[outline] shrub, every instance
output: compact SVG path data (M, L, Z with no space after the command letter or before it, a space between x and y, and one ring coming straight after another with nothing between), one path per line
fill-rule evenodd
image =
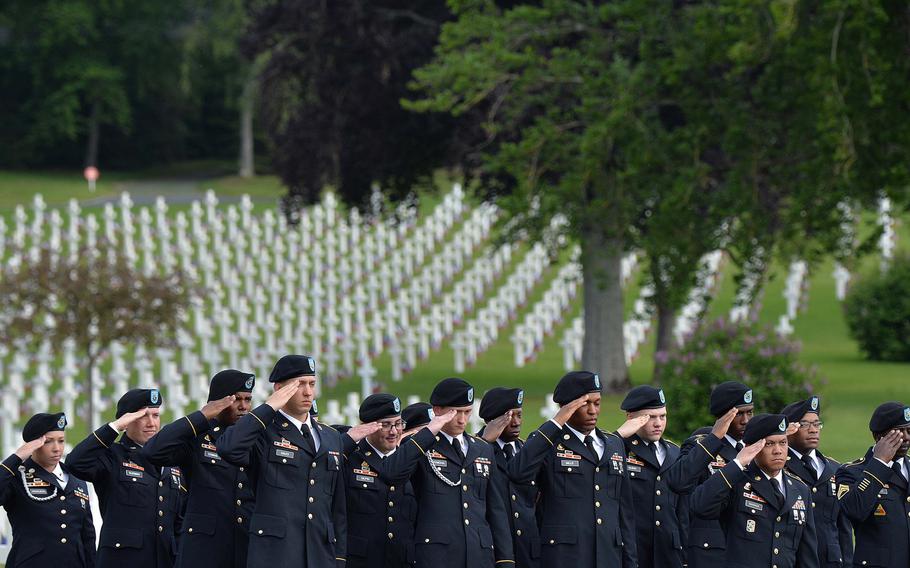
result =
M884 272L876 272L860 279L853 285L844 303L845 314L850 336L858 343L859 348L868 359L884 361L910 361L910 254L905 254L893 259L891 266Z
M709 412L709 399L712 388L723 381L738 381L752 387L756 413L775 413L791 402L808 397L817 383L815 371L797 363L799 345L778 336L775 332L752 321L732 323L722 319L711 323L703 323L679 348L656 354L658 365L656 380L665 392L668 408L668 436L679 442L688 437L692 431L700 427L713 425L716 419Z

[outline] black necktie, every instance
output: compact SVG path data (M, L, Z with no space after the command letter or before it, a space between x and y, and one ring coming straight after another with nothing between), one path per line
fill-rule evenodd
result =
M770 479L772 486L773 490L778 501L778 510L784 507L785 499L778 480L775 477Z
M800 459L809 471L812 481L817 481L818 477L815 465L812 459L809 455L803 455Z
M464 461L464 456L461 445L460 441L456 438L452 437L451 444L455 453L458 458L459 462L460 463Z
M301 433L307 445L311 452L315 455L316 452L314 440L313 439L309 428L307 424L302 424L300 428Z
M903 471L903 462L900 460L895 460L892 466L893 471L903 479L907 481Z
M514 456L514 451L513 447L511 443L504 445L503 449L506 461L510 461Z
M590 452L595 461L595 462L599 462L599 457L594 445L593 437L591 435L587 435L584 439L584 443Z
M744 444L740 441L737 441L734 447L737 454L744 448Z

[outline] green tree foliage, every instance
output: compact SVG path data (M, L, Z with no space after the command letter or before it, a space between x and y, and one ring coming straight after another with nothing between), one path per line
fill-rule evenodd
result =
M710 415L707 402L714 386L725 381L740 381L752 388L757 413L776 413L789 403L806 398L820 382L813 370L805 368L798 363L798 346L779 337L771 330L750 321L734 324L719 320L702 327L686 339L682 346L661 354L663 360L655 380L664 390L671 410L667 430L669 437L681 441L697 428L712 425L716 418Z
M863 277L853 284L844 304L845 314L851 337L858 342L860 350L871 360L892 361L910 361L910 255L905 254L894 259L888 270Z

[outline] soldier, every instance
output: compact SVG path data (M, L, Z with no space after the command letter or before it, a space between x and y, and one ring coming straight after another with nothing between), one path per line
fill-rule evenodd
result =
M535 509L538 493L535 480L528 483L514 483L508 476L508 464L521 449L524 443L520 436L522 420L523 389L496 387L487 392L480 403L479 415L487 425L477 434L493 446L496 465L500 475L493 477L493 481L499 485L499 492L504 500L504 507L508 514L517 568L535 567L539 566L540 550L540 542L536 519Z
M275 390L269 399L226 429L219 439L217 453L229 463L245 468L254 489L255 503L249 526L250 540L247 565L251 568L282 566L301 566L305 568L323 568L336 564L343 567L346 557L346 521L341 436L337 431L312 420L309 412L315 392L317 378L314 359L306 356L286 355L276 363L269 378Z
M97 560L98 568L170 568L173 564L177 549L177 538L186 495L179 468L157 468L140 453L141 447L160 429L160 408L163 401L157 389L132 389L118 400L115 420L97 429L73 449L65 462L73 474L92 483L99 497L102 521ZM116 441L121 432L125 433Z
M618 432L623 437L626 453L626 469L630 478L633 497L637 507L634 516L639 568L664 567L681 567L683 563L683 530L678 519L680 499L668 486L666 473L679 457L680 447L662 437L668 421L664 391L647 385L634 388L627 395L621 405L632 425L639 428L627 437Z
M432 392L430 401L434 415L445 423L437 437L426 427L409 437L385 471L393 484L410 478L417 496L418 513L415 531L415 565L420 568L491 568L495 566L514 565L512 542L503 502L495 478L499 473L495 465L494 450L487 442L463 433L473 408L473 387L461 378L448 378L438 383Z
M788 437L789 452L787 470L809 486L813 497L812 511L818 537L818 555L821 566L838 566L852 564L853 539L851 525L841 509L836 496L836 471L842 464L824 455L818 450L823 423L820 419L820 400L817 395L791 404L781 411L790 423L797 424L800 428Z
M886 402L876 408L868 425L876 442L863 458L841 466L837 473L837 496L842 509L852 522L855 536L854 566L906 568L910 565L910 494L908 490L909 471L907 453L910 446L910 407L899 402Z
M225 462L217 452L218 441L226 428L248 413L251 407L252 391L255 381L254 375L231 369L220 371L211 380L207 404L201 409L166 426L143 447L141 453L151 463L157 466L179 466L188 488L188 499L176 563L178 567L199 566L246 567L249 521L253 505L252 488L243 467L239 468Z
M734 566L746 568L767 568L772 565L781 568L814 568L818 566L816 529L812 512L812 495L807 485L786 471L788 419L782 415L763 414L755 416L747 425L742 440L746 445L731 462L727 464L696 489L691 500L692 511L699 517L720 520L725 535L726 545L724 562L716 566Z
M719 384L712 390L709 403L709 410L717 419L710 434L698 434L686 440L682 445L680 457L667 473L667 479L670 489L680 495L690 494L699 485L734 459L743 446L741 439L754 410L752 389L742 383L732 381ZM712 568L722 565L725 554L726 540L718 521L700 518L690 514L688 521L688 532L684 557L689 568Z
M404 424L402 420L400 400L392 394L372 394L364 400L359 411L361 424L350 429L342 438L346 457L345 468L348 528L348 568L365 568L378 565L387 568L400 568L413 565L414 547L413 536L417 513L416 497L410 482L390 482L384 472L386 464L395 460ZM431 436L437 434L446 420L442 416L429 426Z
M614 434L604 432L596 427L600 411L601 385L598 375L583 371L568 373L557 383L552 400L562 406L556 416L532 433L522 449L509 464L510 479L518 484L535 481L539 489L538 516L541 545L541 566L637 566L632 493L625 467L625 452L622 440Z
M416 402L404 408L402 412L402 419L405 423L405 430L402 435L403 439L414 434L432 421L434 417L432 406L424 402Z
M52 566L56 568L90 568L95 566L95 533L86 482L77 478L60 461L64 453L66 419L63 413L50 414L40 413L31 417L23 427L22 436L25 444L0 464L0 503L6 510L12 530L13 542L6 561L7 568L17 568L21 566Z

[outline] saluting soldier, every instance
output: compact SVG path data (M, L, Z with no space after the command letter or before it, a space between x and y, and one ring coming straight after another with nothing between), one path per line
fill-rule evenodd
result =
M514 565L513 548L503 501L494 478L498 475L493 447L483 440L464 433L473 408L473 387L461 378L447 378L436 385L431 395L434 419L444 424L435 437L427 426L406 440L392 462L383 466L393 484L410 478L417 498L418 510L415 532L415 565L420 568L488 568Z
M299 355L285 355L275 365L269 378L275 390L265 403L255 408L222 433L216 450L228 463L245 468L254 489L255 503L249 526L250 539L247 564L250 568L284 566L302 566L306 568L323 568L334 565L344 566L346 555L346 519L341 437L338 432L311 419L310 412L317 381L314 359Z
M7 568L34 566L61 568L90 568L96 565L95 533L86 482L74 476L61 460L64 451L66 420L64 413L40 413L31 417L24 426L22 436L25 443L0 464L0 503L6 510L12 530L12 546L6 560Z
M813 395L807 399L789 404L781 412L793 424L797 424L799 428L788 437L789 452L787 470L809 486L813 497L812 511L818 537L818 554L820 566L838 566L852 564L853 541L852 536L852 526L840 506L836 496L836 472L841 464L829 457L825 456L818 450L823 423L820 416L821 408L820 397Z
M910 492L908 488L909 471L907 453L910 446L910 406L897 402L886 402L876 408L868 425L876 442L863 458L841 466L837 473L837 496L843 510L852 522L855 536L854 566L906 568L910 565Z
M617 435L604 432L596 427L600 411L601 385L598 375L584 371L567 373L559 382L554 390L553 401L562 406L553 419L545 423L529 436L523 448L509 464L511 480L520 483L535 481L539 489L538 516L541 545L541 567L566 566L637 566L632 492L625 466L626 457L623 442Z
M65 463L76 476L92 483L98 495L102 519L97 562L98 568L170 568L175 560L178 533L186 496L179 468L157 468L140 453L141 447L160 429L160 408L163 401L158 389L132 389L118 400L115 420L97 429L74 448Z
M538 491L535 482L514 483L508 476L508 465L521 450L524 443L520 437L524 393L522 389L498 387L490 390L485 394L480 404L479 415L487 425L477 434L493 446L496 465L500 475L493 477L493 481L499 485L499 492L503 498L510 525L517 568L538 567L540 560L540 541L535 512Z
M404 423L402 419L400 400L392 394L372 394L364 400L359 411L360 424L348 430L342 438L346 458L345 469L348 522L348 568L379 566L397 568L414 565L414 530L417 514L416 496L410 482L406 480L391 480L385 470L397 468L396 461L415 459L398 453ZM425 423L429 432L423 436L431 440L446 421L446 416Z
M727 464L695 490L691 502L693 512L700 517L720 520L726 539L725 560L716 566L733 566L747 568L814 568L818 566L816 529L812 508L812 494L807 485L793 475L786 472L788 422L783 414L762 414L754 417L746 427L742 441L746 445L731 462Z
M669 488L666 473L679 457L680 447L663 438L667 422L666 398L662 389L644 385L632 389L620 405L633 427L638 426L637 430L627 437L618 431L623 438L626 452L626 469L630 478L633 497L636 508L634 517L639 568L683 566L683 554L684 532L678 518L680 497Z
M212 566L241 568L246 566L249 522L253 504L253 493L245 469L227 463L217 452L218 442L225 429L250 411L255 376L249 373L230 369L218 372L211 380L207 404L201 409L166 426L146 443L141 452L155 466L180 466L188 491L188 497L176 563L178 567Z
M743 445L741 440L746 427L754 412L753 392L747 385L733 381L718 384L711 392L708 409L717 419L710 434L695 434L683 443L679 458L666 474L670 489L681 495L690 494L699 485L736 458ZM688 532L685 553L686 564L691 568L713 568L722 564L725 557L726 540L717 520L700 518L690 514L688 521Z

